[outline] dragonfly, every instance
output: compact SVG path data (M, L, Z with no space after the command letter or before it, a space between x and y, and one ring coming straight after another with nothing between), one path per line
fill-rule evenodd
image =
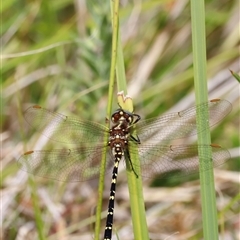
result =
M211 160L214 167L221 165L231 158L229 151L215 144L197 145L170 145L171 141L191 136L206 130L206 127L200 125L197 130L196 113L199 112L208 111L209 118L208 122L210 127L221 121L224 117L228 115L232 108L231 103L226 100L214 99L209 101L189 108L180 112L170 113L158 117L141 120L140 115L124 110L121 107L114 112L111 117L112 126L109 128L96 122L89 121L67 116L48 110L37 105L29 107L24 114L25 119L31 127L53 141L63 143L77 144L77 148L65 149L39 150L29 151L23 154L18 161L21 169L37 176L63 181L73 182L84 181L97 177L100 171L100 162L103 151L107 151L106 170L112 169L112 177L108 207L108 211L104 235L104 240L110 240L112 236L114 205L115 194L119 163L122 160L129 161L131 170L138 176L134 169L140 168L142 177L151 178L155 175L159 178L165 178L169 176L168 172L178 170L174 177L180 177L199 172L199 164L198 149L202 150L204 160ZM136 163L131 161L131 154L137 154L140 161ZM210 168L204 165L202 170L204 171ZM104 141L105 133L109 137ZM210 150L212 155L207 155Z

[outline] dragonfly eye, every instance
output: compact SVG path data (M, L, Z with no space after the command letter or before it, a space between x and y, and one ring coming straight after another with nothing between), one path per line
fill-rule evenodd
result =
M119 120L121 116L118 112L115 112L112 116L111 118L113 123L115 123L119 122Z
M125 112L121 109L116 110L112 115L111 118L113 123L117 123L124 118L125 118L124 113Z

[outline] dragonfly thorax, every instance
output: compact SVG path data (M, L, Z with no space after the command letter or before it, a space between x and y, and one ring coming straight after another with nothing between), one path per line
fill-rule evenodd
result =
M112 115L112 122L116 124L110 129L109 134L109 140L108 144L112 150L113 155L120 158L123 154L124 150L127 146L128 144L128 140L130 136L131 125L133 121L133 117L131 113L128 112L121 109L116 110Z
M119 147L123 149L127 146L128 142L128 139L130 135L129 129L127 124L117 124L117 125L112 127L112 128L109 132L109 143L108 143L111 149L112 148Z

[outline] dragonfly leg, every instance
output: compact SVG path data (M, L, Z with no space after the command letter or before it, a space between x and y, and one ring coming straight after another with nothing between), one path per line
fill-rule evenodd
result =
M138 178L138 175L135 170L132 163L129 152L127 149L125 152L125 157L127 157L129 161L131 168L131 169L134 173L137 178Z

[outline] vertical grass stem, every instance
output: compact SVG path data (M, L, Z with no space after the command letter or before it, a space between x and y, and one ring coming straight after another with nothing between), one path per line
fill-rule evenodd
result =
M193 53L194 79L195 90L196 98L196 104L209 101L208 100L207 79L206 74L206 46L205 23L205 17L204 0L191 0L192 35ZM203 157L205 153L201 151L206 151L206 149L199 149L200 169L201 199L202 203L203 236L205 240L218 240L218 226L215 191L213 171L211 157L211 152L210 149L208 153L209 158L208 160ZM210 144L211 140L208 120L209 118L209 114L208 109L201 109L201 111L197 111L197 128L203 125L206 126L207 131L201 132L198 133L198 144ZM206 166L206 165L210 166L210 169L206 171L202 171Z

